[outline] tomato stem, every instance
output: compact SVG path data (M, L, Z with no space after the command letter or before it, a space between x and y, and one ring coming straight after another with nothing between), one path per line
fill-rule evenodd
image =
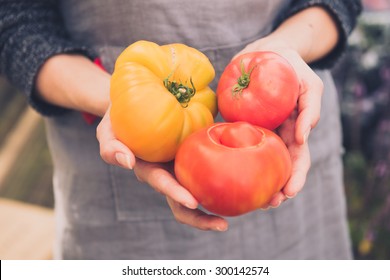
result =
M232 87L232 93L233 97L236 97L239 93L241 96L242 91L249 85L250 81L250 76L255 66L253 66L247 73L245 70L245 66L242 60L241 60L240 66L241 64L241 75L238 79L236 84Z
M190 78L190 82L192 87L187 86L181 83L179 83L175 81L169 81L169 77L167 77L163 82L166 89L173 94L180 103L184 108L188 106L188 102L189 103L191 98L195 95L196 91L195 87L193 83L192 78Z

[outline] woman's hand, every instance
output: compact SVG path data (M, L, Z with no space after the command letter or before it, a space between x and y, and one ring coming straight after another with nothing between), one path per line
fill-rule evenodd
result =
M178 183L173 174L173 167L172 163L150 163L136 158L134 155L123 143L116 139L112 130L108 109L97 128L97 136L100 146L100 153L103 160L110 164L120 166L124 168L133 170L139 181L144 182L151 186L158 192L165 196L174 216L178 222L203 230L208 230L225 231L228 225L226 220L218 216L207 214L197 208L199 204L194 197L182 186Z
M321 80L309 66L305 62L297 52L280 42L261 39L249 45L240 52L237 56L244 53L256 51L272 51L277 53L287 59L296 71L300 82L300 91L298 97L298 101L297 108L285 122L278 128L278 132L289 150L292 162L292 174L289 180L282 190L273 196L269 204L270 207L277 207L288 198L296 196L298 192L302 190L310 167L310 156L308 142L307 142L311 129L315 127L320 118L321 100L323 89L323 84Z
M318 6L314 6L302 10L283 21L276 29L266 37L258 40L245 47L238 55L246 52L259 51L272 51L278 53L288 60L295 70L300 81L300 89L296 111L281 126L278 131L288 148L292 159L292 175L284 188L271 199L269 206L276 207L280 205L283 201L296 195L303 188L310 165L310 156L308 144L307 142L311 129L315 127L320 118L321 100L323 89L323 82L307 64L323 58L333 50L339 41L339 33L336 22L325 8Z

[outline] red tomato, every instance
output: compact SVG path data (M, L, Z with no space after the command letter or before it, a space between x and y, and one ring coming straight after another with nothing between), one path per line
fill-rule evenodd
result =
M219 81L217 91L218 107L221 114L224 119L229 122L242 121L246 121L256 125L270 129L274 129L280 125L289 116L296 105L299 91L299 81L294 70L287 60L275 53L271 52L253 52L239 56L229 63L222 75Z
M178 180L198 201L204 208L214 213L225 216L237 216L265 206L269 203L271 197L285 185L291 174L291 161L288 150L280 137L271 131L245 122L237 122L235 123L221 123L210 126L190 135L180 146L175 159L175 174Z

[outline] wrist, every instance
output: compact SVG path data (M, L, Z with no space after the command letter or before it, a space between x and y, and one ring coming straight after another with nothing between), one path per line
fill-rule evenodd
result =
M247 47L247 51L257 50L258 51L271 51L277 53L282 56L288 58L286 57L293 56L298 56L302 57L301 53L295 47L290 44L288 40L285 40L281 38L277 38L271 35L266 37L265 37L258 40L252 43L248 49Z
M300 11L288 18L275 30L266 37L265 40L271 42L275 41L277 45L296 51L306 63L310 63L322 58L332 51L337 44L339 37L337 25L331 15L323 8L319 6L313 6Z
M37 93L39 98L49 103L66 108L87 112L100 116L103 116L109 104L109 97L110 75L98 67L90 60L82 55L72 54L59 54L50 58L44 63L37 76L36 85Z
M258 46L260 49L272 51L276 52L282 55L287 52L293 52L297 54L306 62L310 62L310 52L311 44L302 44L290 38L281 34L274 32L263 38L258 40Z

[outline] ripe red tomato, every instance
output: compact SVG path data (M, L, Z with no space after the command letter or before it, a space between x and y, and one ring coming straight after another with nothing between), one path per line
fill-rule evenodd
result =
M265 206L269 203L271 197L285 185L291 174L291 160L287 149L283 141L272 131L244 122L219 123L200 130L189 136L180 146L175 158L175 174L178 180L198 201L204 208L214 213L225 216L237 216Z
M280 125L289 116L296 105L299 91L299 81L294 70L287 60L281 56L273 52L253 52L241 55L231 61L225 69L219 81L217 91L218 107L221 114L224 119L229 122L242 121L246 121L256 125L270 129L274 129Z

